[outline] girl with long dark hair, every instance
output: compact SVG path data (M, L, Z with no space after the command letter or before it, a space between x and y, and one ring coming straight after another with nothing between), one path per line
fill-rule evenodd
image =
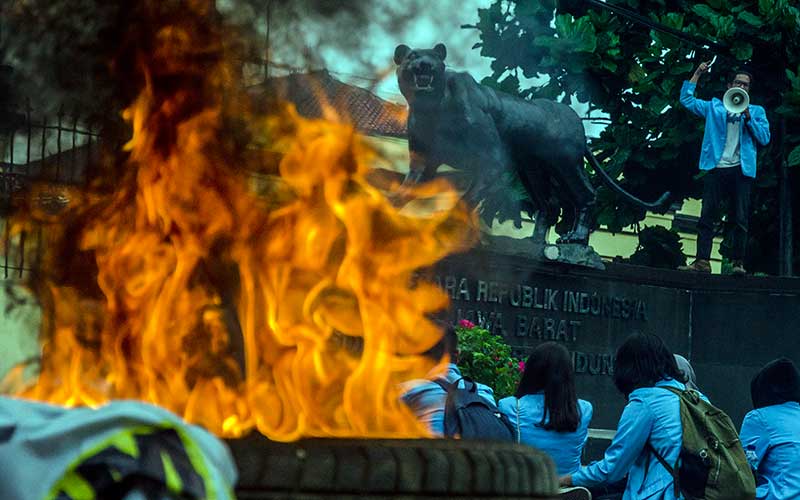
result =
M682 431L679 396L663 388L670 387L685 391L686 379L679 369L672 353L658 336L646 334L635 334L628 338L617 350L614 369L614 381L617 388L628 400L619 421L616 434L605 453L604 459L581 468L574 474L563 476L560 481L562 486L576 485L591 488L617 483L627 476L627 483L622 498L626 500L643 500L647 499L676 500L673 478L657 459L653 449L669 463L676 464L682 444Z
M588 401L580 400L576 397L574 374L570 354L563 345L552 342L545 342L536 347L526 362L522 377L515 395L501 400L498 407L518 430L518 441L543 450L552 457L560 475L576 472L580 466L580 457L588 435L588 427L594 410Z

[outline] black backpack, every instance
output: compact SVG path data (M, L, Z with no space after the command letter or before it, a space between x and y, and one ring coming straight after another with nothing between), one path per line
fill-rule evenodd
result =
M477 384L469 378L464 377L452 383L439 379L433 381L447 392L444 420L444 434L448 437L458 437L462 439L472 439L515 442L515 429L505 416L501 414L495 405L488 402L477 394ZM463 379L465 388L459 388L459 383Z

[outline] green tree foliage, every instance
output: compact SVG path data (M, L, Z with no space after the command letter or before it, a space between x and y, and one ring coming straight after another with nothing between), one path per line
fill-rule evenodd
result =
M526 98L548 98L568 102L573 98L588 104L594 116L604 112L611 123L591 145L613 176L623 174L622 186L644 199L655 199L665 190L671 191L677 201L702 194L697 167L704 121L690 114L678 102L680 86L700 62L719 56L710 75L703 77L697 95L705 100L723 95L728 70L747 65L755 74L751 100L767 109L773 137L769 146L760 150L758 177L753 199L748 267L774 273L777 269L778 225L777 179L782 160L786 159L792 168L800 164L800 9L791 0L708 0L704 3L681 0L607 0L611 4L622 7L688 35L701 37L726 46L724 50L706 50L583 1L530 0L498 0L488 8L479 10L480 47L482 55L492 58L493 74L482 82ZM626 203L603 187L599 190L597 222L615 231L644 219L645 212ZM792 192L800 193L800 181L792 174ZM781 132L784 119L786 134Z

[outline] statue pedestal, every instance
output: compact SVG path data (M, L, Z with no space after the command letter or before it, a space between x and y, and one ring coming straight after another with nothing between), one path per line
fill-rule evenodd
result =
M448 257L434 266L433 277L450 299L449 320L467 319L502 337L523 360L540 342L553 341L564 345L572 354L578 395L594 404L593 429L615 429L624 401L613 383L615 351L634 331L661 336L672 352L683 354L692 364L703 392L738 424L750 408L749 390L751 377L767 362L782 356L800 360L800 316L797 311L800 300L800 278L740 277L677 271L610 262L601 270L582 265L564 265L542 257L546 249L539 247L538 252L530 242L497 237L495 244Z
M574 243L564 243L566 244L544 245L543 252L544 259L562 263L586 267L601 270L605 270L605 265L599 255L591 246Z
M487 250L508 255L516 255L539 261L546 261L578 266L601 270L605 270L605 265L597 252L589 245L574 243L544 244L535 242L530 239L517 239L504 236L493 236L483 235L482 244Z

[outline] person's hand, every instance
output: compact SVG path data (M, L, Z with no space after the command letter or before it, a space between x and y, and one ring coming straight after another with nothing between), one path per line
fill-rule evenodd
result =
M701 63L695 71L694 76L698 78L709 71L710 67L711 61L706 61Z
M559 486L562 487L569 487L573 486L572 477L571 475L566 475L559 478Z
M749 109L749 107L743 111L743 114L745 122L746 122L750 121L751 117Z

